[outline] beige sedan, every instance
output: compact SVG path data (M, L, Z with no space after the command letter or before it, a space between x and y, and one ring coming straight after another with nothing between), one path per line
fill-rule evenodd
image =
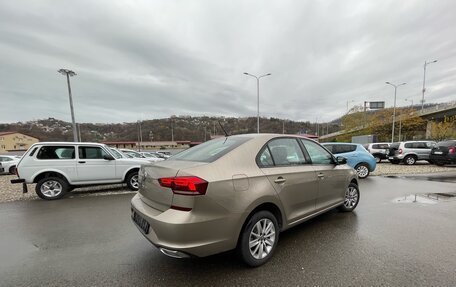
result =
M166 255L177 258L183 258L191 256L206 256L237 248L240 256L249 266L258 266L266 262L272 255L277 245L280 232L285 230L331 209L338 208L342 211L351 211L355 209L360 197L356 173L352 168L346 165L344 158L336 158L317 142L294 135L249 134L224 137L209 141L180 153L165 161L142 167L139 173L140 188L138 193L132 200L132 218L138 228L146 238Z

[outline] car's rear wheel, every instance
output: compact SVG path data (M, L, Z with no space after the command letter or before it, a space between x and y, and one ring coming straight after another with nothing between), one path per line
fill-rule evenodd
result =
M377 163L380 163L382 159L381 158L380 156L376 155L374 157Z
M38 196L43 199L48 200L54 200L59 199L65 196L69 189L69 185L66 180L58 177L45 177L39 181L36 185L35 190Z
M134 171L129 173L126 178L126 181L128 188L134 191L137 191L139 188L139 182L138 171Z
M370 172L368 166L365 164L363 163L356 165L355 169L357 173L358 177L363 179L368 177Z
M272 255L276 247L279 237L279 228L277 220L271 212L263 210L256 213L249 219L242 232L238 248L239 253L243 261L248 265L252 267L256 267L261 265L268 261Z
M360 198L360 194L359 190L358 185L352 182L353 183L350 183L345 192L344 200L344 204L339 207L340 210L344 212L350 212L354 210L358 204Z
M408 165L414 165L416 162L416 157L414 156L407 156L404 158L404 162Z

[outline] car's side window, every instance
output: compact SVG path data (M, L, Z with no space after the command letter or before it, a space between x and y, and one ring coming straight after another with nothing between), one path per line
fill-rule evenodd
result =
M322 147L316 143L308 140L301 139L301 140L311 159L313 164L333 164L333 158L331 154L326 150Z
M273 161L276 166L283 166L298 165L306 163L304 155L296 139L292 138L280 138L269 141L268 145Z
M260 153L257 160L259 162L257 162L260 167L270 167L274 166L274 163L268 147L266 145Z
M108 154L101 148L100 147L80 146L78 149L80 159L102 159Z
M37 159L44 160L66 159L74 159L75 157L75 148L72 146L43 146L39 151L37 154Z

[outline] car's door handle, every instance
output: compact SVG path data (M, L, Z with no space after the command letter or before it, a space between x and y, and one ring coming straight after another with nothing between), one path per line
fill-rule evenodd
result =
M83 164L87 162L85 161L78 161L78 163L79 163Z
M323 173L319 173L317 176L321 179L324 179L325 175Z
M279 184L282 183L283 183L287 180L282 177L278 177L275 181L274 179L274 182Z

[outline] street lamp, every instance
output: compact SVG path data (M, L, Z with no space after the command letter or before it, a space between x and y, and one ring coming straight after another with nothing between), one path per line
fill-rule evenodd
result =
M426 73L426 69L427 65L437 62L437 60L436 60L429 62L425 61L424 66L423 84L422 95L422 101L421 99L422 105L421 112L423 112L424 107L424 103L425 87Z
M385 83L394 87L394 102L393 115L392 132L392 136L391 141L393 144L394 140L394 135L395 123L396 105L396 100L397 88L402 85L404 85L407 83L402 83L398 85L393 84L389 82L387 82Z
M257 82L257 133L259 133L259 82L260 78L264 77L269 76L272 74L270 73L266 74L258 77L258 76L244 72L245 75L250 76L256 78Z
M67 69L61 69L57 71L63 75L66 75L69 97L71 113L73 129L73 134L74 142L78 142L78 136L75 119L74 115L74 111L72 97L70 82L69 77L73 77L73 76L77 75L74 71Z

